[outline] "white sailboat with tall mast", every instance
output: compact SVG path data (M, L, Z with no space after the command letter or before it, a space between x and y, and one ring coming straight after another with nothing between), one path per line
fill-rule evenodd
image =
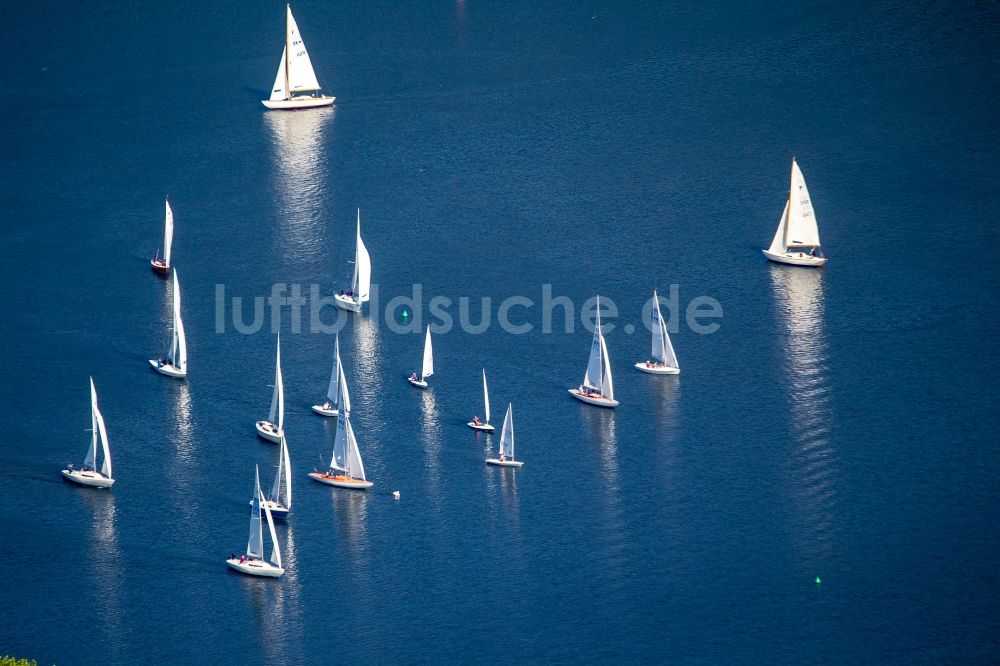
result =
M415 372L408 377L408 381L413 385L420 388L426 389L428 386L426 379L432 375L434 371L431 335L428 324L426 331L421 373L419 379Z
M255 425L258 435L265 440L275 443L280 443L284 433L283 427L284 421L284 398L280 351L280 332L277 337L275 376L272 400L267 420L257 421Z
M285 42L275 81L269 99L261 101L267 109L280 110L291 110L330 106L334 103L335 97L323 95L308 53L289 4L286 8L286 25Z
M161 258L158 250L151 262L152 270L158 274L165 276L169 275L174 224L173 213L168 198L165 202L165 219L164 228L163 257Z
M666 323L663 319L656 290L654 289L653 297L654 305L652 312L652 345L651 360L636 363L634 367L643 372L662 375L677 375L680 371L678 362L667 330Z
M276 519L285 519L292 506L292 489L290 459L286 438L283 433L280 439L279 461L272 487L265 501L265 505Z
M373 486L373 482L367 480L357 441L350 421L351 405L345 376L342 365L339 373L340 391L340 401L336 437L332 456L327 472L323 473L316 471L309 474L310 478L318 482L341 488L364 490Z
M480 421L479 416L474 416L473 420L467 423L469 427L475 430L488 432L492 432L496 429L491 424L490 405L485 369L482 370L483 384L483 393L485 412L485 422Z
M371 272L372 268L370 256L360 234L360 208L357 212L356 237L356 251L354 263L354 271L350 289L335 294L335 305L342 309L354 312L361 312L364 303L368 302L370 295Z
M249 538L245 555L238 557L232 556L226 560L228 566L245 574L266 577L280 577L285 572L282 563L280 549L276 535L273 517L260 486L259 468L255 468L255 485L254 496L251 502ZM268 561L264 559L263 523L265 519L267 524L272 546L271 556Z
M614 399L613 382L608 351L601 327L600 314L600 301L597 297L596 321L590 356L584 379L578 388L568 390L573 397L586 403L604 407L613 408L620 403Z
M61 471L65 479L82 485L101 488L109 488L116 482L112 476L112 463L105 423L102 415L98 407L96 389L92 378L90 378L92 433L91 443L81 469L74 469L72 463ZM96 466L99 455L102 459L100 469Z
M512 411L512 406L510 402L505 416L501 435L499 456L496 458L487 458L485 462L488 464L509 467L521 467L524 463L515 459L515 446Z
M335 339L335 352L333 361L333 365L326 395L327 399L322 405L312 405L312 410L316 413L323 416L332 417L338 416L339 394L339 376L341 363L339 349L339 332Z
M172 273L172 297L173 301L172 322L172 336L169 354L163 358L149 360L150 364L155 371L165 375L177 378L187 377L187 359L186 338L181 315L181 297L177 272L175 268Z
M786 205L770 247L762 252L768 259L778 263L814 267L823 266L827 261L822 252L817 221L805 181L794 155L792 159L790 188Z

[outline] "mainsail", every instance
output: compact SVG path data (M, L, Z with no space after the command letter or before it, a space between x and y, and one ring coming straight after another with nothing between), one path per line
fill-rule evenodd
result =
M514 460L514 437L512 411L512 406L510 403L504 419L500 443L500 453L506 458L510 460Z
M785 248L802 247L820 247L820 242L817 222L807 187L802 173L795 159L793 157L791 173L787 220L785 231Z
M433 355L431 337L431 335L428 324L426 331L425 344L424 348L421 378L423 380L432 375L434 371L433 360Z
M269 412L268 421L274 425L279 432L283 429L284 409L283 382L282 377L280 355L280 332L277 339L276 364L274 390L272 396L272 401Z
M354 274L352 280L352 290L355 298L357 298L359 303L363 303L369 301L370 294L371 266L370 256L360 234L360 209L358 209L357 216L356 247L356 252Z

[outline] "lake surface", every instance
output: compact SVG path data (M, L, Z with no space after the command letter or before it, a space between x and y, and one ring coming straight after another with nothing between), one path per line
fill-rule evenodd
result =
M0 26L7 52L0 232L0 355L6 380L0 542L4 573L0 651L58 664L403 662L988 663L1000 660L998 428L996 219L998 150L996 6L953 7L936 3L760 4L375 2L300 2L293 7L321 83L338 98L335 109L284 114L263 109L282 47L281 3L84 3L18 7ZM240 334L232 318L238 296L246 323L276 283L328 295L349 285L358 207L380 297L373 313L341 319L340 343L353 399L352 421L373 489L365 495L319 486L305 475L329 460L336 424L311 413L328 380L334 338L287 308L264 308L260 331ZM255 437L253 421L267 417L274 371L274 324L280 327L295 502L288 524L277 527L288 573L278 581L249 579L226 569L224 558L245 548L254 464L269 486L278 451ZM784 204L793 153L809 184L829 265L820 271L771 265L763 259ZM174 249L189 345L189 379L184 383L154 374L147 365L169 345L170 286L149 271L148 260L162 243L163 201L168 194L177 219ZM578 403L565 393L583 379L591 338L579 310L598 293L618 309L606 334L620 407L609 412ZM81 460L90 439L87 376L93 375L110 435L117 482L111 492L70 487L58 470ZM683 370L679 377L650 377L630 368L650 354L641 312L654 287L667 297L676 284L673 339ZM513 402L521 470L497 470L482 463L498 442L464 427L482 409L480 371L486 367L496 423ZM435 335L435 374L426 393L410 387L433 297L449 297L456 326ZM714 298L724 313L714 334L698 334L685 322L685 308L697 297ZM501 302L516 295L530 299L507 313L532 331L513 335L496 323ZM463 296L478 323L488 296L491 325L476 335L458 325ZM574 317L555 307L552 332L544 332L543 295L568 297ZM385 310L393 297L415 295L423 306ZM317 315L326 327L338 321L328 306Z

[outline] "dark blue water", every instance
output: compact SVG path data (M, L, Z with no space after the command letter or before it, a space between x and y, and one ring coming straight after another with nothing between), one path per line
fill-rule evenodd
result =
M282 32L280 3L177 3L21 5L2 22L5 80L0 283L6 441L2 451L0 650L50 663L314 663L336 659L388 662L992 662L1000 658L997 582L1000 506L995 360L997 92L997 8L890 2L844 5L468 2L298 3L293 7L322 83L339 99L334 111L268 114L259 103L274 78ZM335 426L308 411L325 387L334 340L281 312L283 358L296 502L289 524L278 529L289 573L279 581L253 580L227 571L224 558L244 548L254 463L269 484L278 451L254 438L253 421L267 415L273 366L272 318L254 335L216 331L216 288L244 299L244 314L277 283L344 288L349 277L355 208L359 206L382 302L414 291L457 299L490 297L494 324L478 336L455 329L437 336L433 390L418 393L402 379L419 363L422 338L393 332L383 316L350 319L341 334L361 448L374 490L362 495L320 487L304 475L329 456ZM608 342L621 406L612 413L575 403L564 391L581 380L591 339L577 317L573 332L542 333L542 288L576 304L599 293L619 308ZM629 367L649 354L646 330L628 336L654 286L666 294L673 283L681 310L698 295L715 298L725 311L717 333L697 335L682 320L673 338L684 371L679 378L645 377ZM791 155L796 153L811 188L829 265L820 272L769 265L761 255L782 213ZM192 373L186 384L155 375L145 364L167 345L170 289L149 271L148 259L159 245L165 194L176 211L174 258L181 279ZM110 493L71 487L58 476L65 462L81 462L89 437L87 375L94 375L110 434L117 483ZM486 366L496 415L513 401L522 470L495 470L481 462L493 441L463 426L480 408L479 371ZM496 307L515 294L536 302L510 315L536 329L514 336L496 326Z

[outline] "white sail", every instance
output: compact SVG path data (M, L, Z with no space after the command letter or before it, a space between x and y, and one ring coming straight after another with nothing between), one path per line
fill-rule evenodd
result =
M312 64L296 22L288 4L287 9L286 38L286 51L285 55L287 75L287 88L289 98L293 93L315 91L320 89Z
M600 338L601 364L602 370L602 378L600 390L602 397L610 400L614 400L614 392L612 376L609 357L605 340L604 341L603 334Z
M510 403L504 419L500 443L500 453L510 460L514 460L514 434L513 427L512 406Z
M174 223L172 210L168 200L165 201L165 218L164 241L164 263L168 268L170 265Z
M785 242L785 233L789 207L788 201L786 201L786 205L781 216L779 224L768 251L773 254L781 254L786 251Z
M274 521L269 507L266 503L262 505L264 510L272 544L272 549L270 558L270 562L277 567L281 568L282 564L281 556L275 529Z
M284 404L283 385L281 369L280 348L280 332L277 337L276 364L274 386L269 414L268 421L274 425L279 432L283 429L284 411Z
M490 406L485 370L483 368L483 387L485 410L485 419L486 423L490 423Z
M91 393L92 419L92 439L83 463L84 470L90 469L96 471L96 465L97 447L99 435L97 424L97 400L96 391L92 377L90 380Z
M326 396L335 408L339 402L339 370L341 364L339 350L339 332L335 340L335 351L332 369Z
M103 416L98 407L96 391L91 377L92 416L97 426L95 436L99 435L102 451L103 459L101 469L101 474L108 478L112 478L112 465L106 428ZM96 444L92 447L96 450Z
M421 379L423 380L432 375L434 371L433 360L433 355L431 337L431 335L428 324L426 331L425 343L423 357Z
M352 280L352 290L359 303L368 302L370 294L371 264L370 256L360 234L360 209L358 209L357 218L356 247L356 252L354 274Z
M291 508L292 495L290 465L290 459L286 440L283 434L280 439L279 461L277 470L268 500L279 503L287 509Z
M583 382L584 387L603 393L602 384L603 386L602 377L603 373L602 364L602 354L601 350L602 338L600 318L600 306L598 297L597 306L596 321L588 365Z
M248 558L263 559L263 539L261 519L262 495L259 478L259 468L255 467L255 487L250 517L250 529L246 554Z
M338 412L338 421L334 447L330 464L330 468L336 471L347 471L347 437L350 407L350 400L342 365L339 369L341 402Z
M346 439L347 451L345 471L348 476L353 479L357 479L366 480L365 473L358 446L355 436L348 417L344 421L346 425Z
M269 100L275 101L284 100L288 98L286 69L287 53L287 44L283 49L276 77Z
M820 247L820 242L817 221L806 184L802 173L794 157L792 163L787 220L785 232L785 248L802 247Z
M668 366L676 368L679 367L677 361L676 356L667 331L666 323L663 319L657 294L654 289L654 298L655 308L653 312L652 353L652 358Z
M181 371L186 372L187 357L186 344L186 338L181 315L181 299L177 269L172 270L173 288L173 335L170 356L171 363Z

